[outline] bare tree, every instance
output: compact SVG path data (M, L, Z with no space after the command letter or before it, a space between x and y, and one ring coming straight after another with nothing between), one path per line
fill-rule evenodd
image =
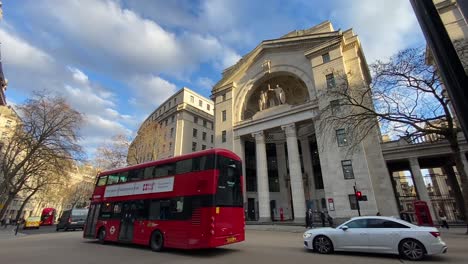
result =
M107 170L127 166L127 153L130 145L130 141L125 135L119 134L112 137L112 141L110 143L106 143L98 147L96 153L96 157L94 161L95 167L101 170Z
M468 226L468 198L468 183L457 136L461 130L457 124L450 110L450 101L446 96L436 68L426 64L424 48L403 50L385 62L379 61L370 66L374 77L371 85L359 83L353 74L349 72L341 75L334 88L328 89L325 93L333 103L324 108L322 115L324 119L322 125L328 129L339 127L346 129L352 147L362 141L380 125L383 131L413 140L435 138L447 140L453 153L452 158L460 175L461 189L456 178L447 175L455 193L455 198Z
M46 175L47 170L61 170L63 163L80 157L82 153L81 147L78 143L78 132L83 120L82 115L67 104L63 98L52 96L47 97L43 94L38 93L33 98L28 100L17 108L21 121L16 126L12 135L5 140L0 155L0 173L3 177L3 180L0 184L0 198L5 200L4 206L0 211L0 218L2 218L8 206L18 193L25 188L26 184L30 184L34 176L40 178Z

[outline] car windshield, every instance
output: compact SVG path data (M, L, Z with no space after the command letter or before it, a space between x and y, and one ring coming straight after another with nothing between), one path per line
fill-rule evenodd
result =
M26 221L40 221L40 217L30 217L26 219L28 220Z

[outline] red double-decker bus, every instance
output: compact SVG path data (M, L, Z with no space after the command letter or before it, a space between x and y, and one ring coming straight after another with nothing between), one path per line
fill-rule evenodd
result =
M97 180L84 230L84 238L97 238L100 242L113 241L149 245L155 252L167 247L187 249L216 247L245 240L245 222L243 206L241 159L231 151L220 149L211 149L180 156L100 173Z
M40 224L44 226L47 225L53 225L55 220L56 212L57 211L53 208L44 208L42 211L41 218L41 222Z

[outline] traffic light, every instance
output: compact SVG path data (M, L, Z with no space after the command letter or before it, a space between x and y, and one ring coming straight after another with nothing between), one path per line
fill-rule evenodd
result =
M356 191L355 196L356 194L356 199L359 201L363 200L362 192L360 191Z

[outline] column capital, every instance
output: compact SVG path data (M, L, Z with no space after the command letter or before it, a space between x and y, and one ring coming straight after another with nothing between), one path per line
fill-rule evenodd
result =
M255 139L257 143L265 143L265 135L264 131L259 131L255 132L251 134Z
M289 124L281 126L282 130L286 131L285 132L286 137L297 137L296 128L296 127L294 123L290 123L292 124Z

